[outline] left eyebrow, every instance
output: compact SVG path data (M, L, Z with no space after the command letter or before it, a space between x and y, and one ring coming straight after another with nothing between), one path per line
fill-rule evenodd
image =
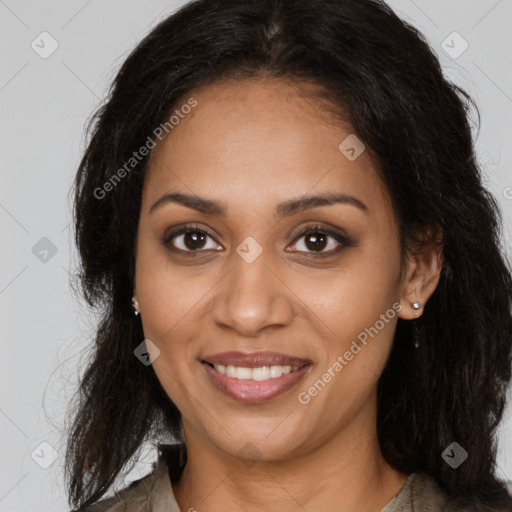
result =
M353 206L366 213L370 210L362 201L352 196L345 194L323 194L312 196L302 197L288 200L278 204L276 208L276 213L279 218L287 217L303 211L317 207L338 204L344 204ZM176 193L166 193L155 202L150 208L149 213L153 213L155 209L167 203L178 203L204 214L222 217L226 217L227 209L225 203L201 197L196 195L192 195L175 192Z
M279 204L276 209L277 214L280 219L312 208L329 205L338 204L344 204L356 207L367 214L369 209L362 201L352 196L345 194L325 194L323 195L319 195L303 197L296 199L289 200Z

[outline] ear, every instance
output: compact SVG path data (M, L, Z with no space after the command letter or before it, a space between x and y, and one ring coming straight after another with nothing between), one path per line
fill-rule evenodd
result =
M423 234L422 241L416 243L415 245L406 257L405 266L400 287L400 301L402 308L399 313L399 317L410 320L421 316L426 303L435 290L438 284L443 262L442 239L442 233L440 228L426 230ZM421 304L417 309L411 306L415 303Z

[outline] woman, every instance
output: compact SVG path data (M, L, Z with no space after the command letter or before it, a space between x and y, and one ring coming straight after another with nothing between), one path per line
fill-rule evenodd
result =
M511 274L499 250L499 213L493 197L482 187L467 116L471 98L444 78L437 59L422 36L378 0L195 0L159 24L132 52L117 75L108 100L96 114L89 143L77 174L75 189L76 242L81 255L81 286L89 304L102 309L94 357L82 379L66 460L70 504L84 511L334 510L339 511L512 510L512 499L495 475L496 434L511 376ZM159 458L153 472L109 498L100 500L146 441L158 447Z

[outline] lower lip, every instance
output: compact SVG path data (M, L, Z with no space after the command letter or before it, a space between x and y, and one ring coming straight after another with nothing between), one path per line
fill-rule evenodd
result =
M207 363L202 363L210 380L216 388L228 396L236 400L247 403L259 403L267 401L276 397L286 392L296 385L308 371L311 366L309 364L291 373L262 381L256 381L249 379L237 379L218 372Z

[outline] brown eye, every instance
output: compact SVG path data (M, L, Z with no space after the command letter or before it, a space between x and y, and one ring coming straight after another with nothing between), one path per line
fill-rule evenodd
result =
M304 237L305 239L305 245L309 250L314 251L320 251L324 249L328 241L328 236L322 233L310 233Z
M162 243L171 250L185 252L202 252L206 250L212 249L216 250L219 246L208 232L197 227L191 227L189 226L170 233L164 236ZM209 239L212 241L208 247Z
M197 232L188 232L183 234L183 240L184 244L187 248L191 250L203 248L207 235Z
M350 244L349 240L347 236L319 226L315 227L309 228L302 232L296 240L303 241L295 244L297 252L303 252L310 253L314 255L327 255L334 254Z

